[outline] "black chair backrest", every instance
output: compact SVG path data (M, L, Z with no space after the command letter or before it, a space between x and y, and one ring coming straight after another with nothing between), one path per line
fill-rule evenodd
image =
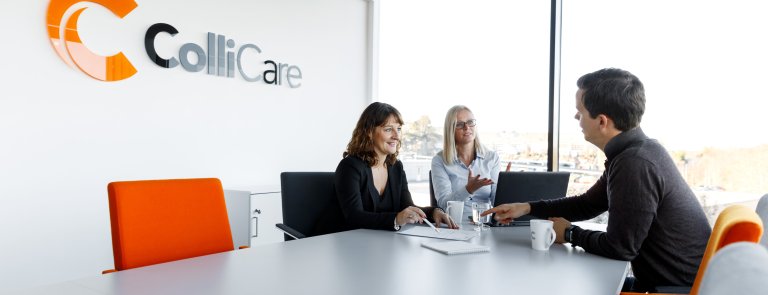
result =
M438 207L437 201L435 196L434 187L433 188L431 169L429 172L429 180L430 200L430 206L433 207Z
M339 231L343 219L336 195L334 183L334 172L282 172L281 177L281 186L283 223L307 236ZM286 235L285 240L293 240Z

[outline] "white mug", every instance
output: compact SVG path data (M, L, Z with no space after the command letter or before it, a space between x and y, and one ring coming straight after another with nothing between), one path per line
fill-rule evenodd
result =
M532 246L533 249L543 251L547 251L554 242L556 238L556 234L553 227L553 222L549 220L536 219L532 219L530 222L530 226Z
M447 204L446 212L454 222L458 225L462 222L463 212L464 206L465 206L463 201L448 201Z

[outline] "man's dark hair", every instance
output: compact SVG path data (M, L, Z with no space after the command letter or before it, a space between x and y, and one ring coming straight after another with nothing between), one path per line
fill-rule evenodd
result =
M583 90L582 103L592 118L596 118L598 115L603 114L613 120L616 128L622 131L626 131L638 126L644 113L645 107L645 97L643 84L638 78L629 72L624 70L613 68L606 68L584 75L578 79L577 86Z

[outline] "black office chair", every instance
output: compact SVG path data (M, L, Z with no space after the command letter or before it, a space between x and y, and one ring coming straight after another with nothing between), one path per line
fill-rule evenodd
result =
M283 223L279 223L275 226L285 233L284 237L285 241L346 230L344 221L336 195L334 184L334 172L282 172L281 177L281 187L283 218Z
M435 208L438 207L438 204L435 196L434 187L433 188L431 169L429 172L429 180L430 200L430 206Z

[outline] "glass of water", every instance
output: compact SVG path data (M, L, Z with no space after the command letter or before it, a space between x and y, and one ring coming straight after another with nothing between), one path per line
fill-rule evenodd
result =
M472 220L477 226L475 230L477 231L486 230L490 227L484 223L490 222L490 215L487 215L481 218L480 214L485 211L491 209L491 204L488 202L478 201L472 202Z

